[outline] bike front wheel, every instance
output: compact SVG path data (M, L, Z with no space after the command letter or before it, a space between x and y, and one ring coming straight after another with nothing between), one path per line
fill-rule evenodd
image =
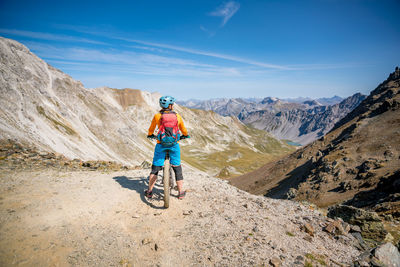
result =
M163 178L164 196L164 207L167 208L169 207L170 193L170 160L166 158L163 171Z

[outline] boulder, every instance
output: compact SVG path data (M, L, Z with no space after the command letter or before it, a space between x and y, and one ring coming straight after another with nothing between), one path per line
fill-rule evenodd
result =
M345 228L340 220L336 220L331 222L323 229L327 232L333 235L346 235L350 229L350 228L347 224L347 227Z
M297 190L294 188L290 188L286 194L286 198L289 199L294 199L297 195Z
M360 227L363 238L374 241L379 242L383 241L388 233L384 228L383 222L380 218L377 213L368 211L361 209L345 205L336 205L328 208L328 217L333 218L342 218L346 222Z
M271 266L275 267L279 267L281 264L281 262L279 258L278 257L274 257L272 258L271 258L269 262L271 265Z
M374 256L382 263L386 266L391 267L399 267L400 265L400 254L397 248L391 243L386 243L377 247L373 252Z
M311 224L307 223L305 223L303 227L304 231L310 235L310 236L314 236L314 231L315 233L313 226Z

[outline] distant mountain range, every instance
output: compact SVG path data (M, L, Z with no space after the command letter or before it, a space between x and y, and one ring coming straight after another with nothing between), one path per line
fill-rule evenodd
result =
M339 103L327 106L319 105L312 101L304 101L301 106L291 108L284 108L280 111L270 110L261 110L249 112L241 112L238 117L241 121L258 129L261 129L271 133L276 137L280 139L286 139L294 141L303 145L313 141L322 136L332 129L336 122L345 116L349 112L359 105L359 103L366 97L359 93L345 99Z
M336 104L341 102L344 98L335 95L335 96L328 98L327 97L314 99L308 97L286 98L280 99L283 101L293 103L301 103L309 101L314 101L322 105L331 105ZM205 107L211 107L213 104L210 103L218 103L218 102L222 103L226 102L231 98L213 98L215 99L204 100L192 99L180 101L177 103L188 107L205 109ZM246 102L250 103L254 103L258 104L264 101L268 101L268 99L272 100L276 100L279 98L272 97L258 98L255 97L251 98L234 98L236 99L240 99ZM213 109L208 109L211 110Z
M287 98L282 100L284 100L289 102L300 103L306 102L309 101L315 101L319 103L321 105L332 105L340 103L340 102L345 99L339 96L335 95L335 96L329 98L327 97L323 98L319 98L315 99L309 98L300 97L296 98Z
M258 129L264 130L273 134L276 138L281 139L290 140L303 145L313 141L327 133L334 125L338 121L359 104L366 96L359 93L345 99L338 97L313 99L309 98L281 99L273 97L266 97L262 99L227 98L204 100L196 100L180 101L179 104L192 108L214 111L219 114L225 116L233 116L238 117L241 121Z

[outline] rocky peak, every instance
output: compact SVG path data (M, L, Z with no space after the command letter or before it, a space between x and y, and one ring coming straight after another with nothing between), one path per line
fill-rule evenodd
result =
M375 95L380 94L384 91L390 90L391 88L396 86L397 84L397 88L400 84L400 71L399 67L396 67L394 72L391 73L385 81L378 86L375 90L371 92L371 96Z
M316 106L321 105L318 101L314 100L310 100L308 101L304 101L303 104L310 106Z
M400 78L400 68L398 67L396 67L394 72L389 75L388 80L395 80Z
M333 127L332 131L336 129L350 121L359 116L366 117L372 117L382 113L390 109L397 109L400 105L398 98L396 100L396 96L400 94L400 71L398 67L396 67L395 71L389 75L389 77L370 93L370 95L362 102L353 111L349 113L340 121Z
M278 99L273 97L265 97L261 102L261 104L271 104L277 102Z

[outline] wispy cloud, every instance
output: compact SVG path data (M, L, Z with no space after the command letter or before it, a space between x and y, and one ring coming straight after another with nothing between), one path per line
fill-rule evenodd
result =
M368 64L362 63L348 62L348 63L328 64L304 64L292 65L288 65L288 67L292 70L296 71L297 70L305 71L310 70L321 70L336 69L355 68L365 66L363 67L368 66Z
M127 73L141 74L157 76L194 76L198 77L215 76L240 76L241 74L239 70L235 68L218 66L200 63L192 60L188 60L174 57L167 57L144 53L138 53L134 52L109 49L105 50L81 48L82 47L61 48L49 45L33 42L27 43L28 47L44 59L57 67L62 66L63 70L81 71L88 72L104 72Z
M26 31L22 30L8 29L0 28L0 33L5 34L16 36L32 38L33 39L37 39L53 41L72 42L77 42L95 44L99 44L106 45L106 43L94 40L65 35L47 33L39 32Z
M172 50L180 52L183 52L194 55L198 55L210 57L232 61L234 62L246 64L264 68L273 69L284 70L288 70L292 69L282 65L268 63L266 62L261 62L240 57L234 56L218 53L200 50L184 47L166 44L162 43L150 42L142 40L130 38L122 35L114 34L110 34L110 32L97 31L91 28L74 26L59 25L57 26L62 28L65 27L66 29L97 36L100 36L112 39L126 41L126 42L140 44L144 50L145 49L149 50L152 48L159 48Z
M274 70L284 70L288 71L309 70L334 69L354 67L359 64L352 63L334 64L309 64L287 65L281 65L258 61L230 55L200 50L184 47L161 43L144 41L137 39L131 39L122 35L112 35L108 32L94 31L90 29L75 27L72 30L90 35L95 35L111 39L124 41L131 44L124 46L142 50L142 52L132 52L132 50L119 50L113 54L112 49L106 50L98 50L86 49L75 46L67 49L60 49L55 52L56 47L43 48L47 45L31 42L30 48L34 47L36 50L41 52L40 56L55 59L62 59L66 56L70 60L78 60L82 62L79 58L87 60L89 62L102 62L114 64L128 64L135 62L144 66L150 65L165 66L172 68L178 69L178 66L190 66L194 68L208 68L205 73L210 73L215 70L218 73L227 73L230 75L242 75L249 71L253 74ZM62 41L77 43L108 44L100 41L66 35L19 30L5 29L0 28L0 33L21 36L36 39ZM217 66L200 62L207 62L207 60L199 58L195 60L191 60L170 56L163 56L173 51L225 60L245 64L239 68L232 68L223 66L227 64L220 64ZM152 53L157 53L162 55L156 55ZM182 53L181 57L186 57Z
M128 47L137 49L149 51L162 53L166 53L166 51L158 48L146 46L133 45L129 45Z
M228 1L230 2L227 2L213 11L208 14L211 16L222 17L223 19L221 26L223 27L230 19L239 9L240 8L240 4L236 2L232 1Z
M274 69L289 70L289 68L285 66L278 65L262 62L260 62L239 57L206 51L199 50L183 47L171 45L160 43L149 42L135 39L131 39L124 37L114 36L110 38L113 38L123 40L128 42L132 42L144 45L161 48L168 49L191 54L206 56L211 57L228 60L241 63L252 65L260 67Z
M200 29L208 35L208 37L212 37L217 33L214 31L212 31L201 25L200 24Z

